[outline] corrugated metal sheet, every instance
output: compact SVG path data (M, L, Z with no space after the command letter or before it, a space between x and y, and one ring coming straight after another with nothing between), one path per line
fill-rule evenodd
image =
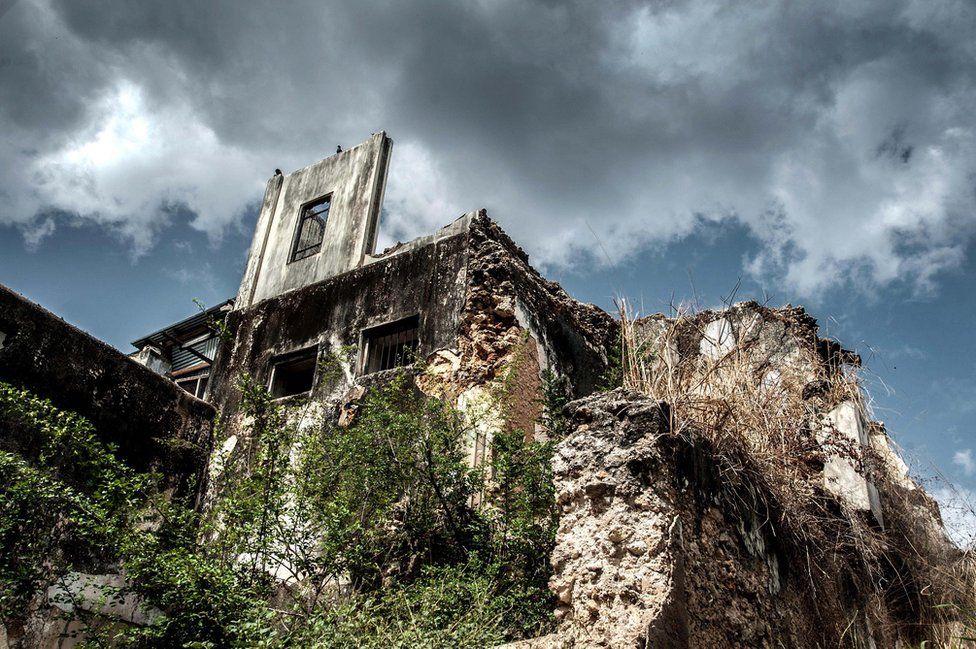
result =
M202 360L187 349L175 349L173 354L171 371L177 371L200 363ZM218 343L218 338L214 336L194 344L192 348L209 359L213 359L217 349Z
M234 299L229 299L210 308L164 328L156 332L137 340L132 343L137 349L141 349L147 344L163 345L167 343L168 339L167 334L180 337L204 325L213 319L222 321L230 307L234 304Z

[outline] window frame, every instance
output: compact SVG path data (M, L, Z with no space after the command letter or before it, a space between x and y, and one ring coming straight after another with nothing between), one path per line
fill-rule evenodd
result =
M274 401L284 400L300 396L307 396L313 392L317 383L318 375L319 345L315 344L310 346L274 356L270 362L270 370L267 385L267 389ZM275 395L275 381L281 366L299 362L305 360L311 360L313 364L311 381L308 389L306 390L283 395Z
M206 392L209 382L210 373L209 368L190 373L189 376L173 377L173 382L179 387L192 396L202 400ZM194 388L192 392L183 384L192 382Z
M324 242L325 231L331 214L331 210L334 192L330 192L313 199L302 203L298 211L298 217L289 252L288 263L289 264L313 257L321 253ZM309 250L315 246L307 247L300 251L298 248L301 240L303 226L306 221L315 217L306 215L311 208L319 204L327 202L329 206L322 228L322 235L317 244L317 249L313 252L300 257L296 256L300 253Z
M413 342L413 353L417 353L421 347L420 324L420 314L416 313L404 317L398 318L365 328L360 331L360 344L359 375L364 376L413 365L413 362L401 365L393 365L393 367L370 370L370 363L373 351L373 344L379 339L391 334L409 331L415 331ZM412 322L414 326L404 328L397 331L396 324ZM390 333L384 333L383 330L390 330Z

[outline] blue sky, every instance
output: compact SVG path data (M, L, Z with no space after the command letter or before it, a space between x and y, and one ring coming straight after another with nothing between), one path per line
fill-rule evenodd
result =
M132 339L193 312L192 297L212 304L235 293L264 184L275 168L291 171L385 129L395 141L380 246L429 232L468 210L485 207L531 255L537 266L576 296L611 309L613 296L626 295L650 312L665 309L672 299L715 306L742 280L737 298L806 305L826 333L862 353L876 410L922 474L941 473L976 501L976 343L968 331L976 314L976 112L976 6L968 0L823 0L817 3L629 0L618 3L528 1L288 2L269 10L266 2L115 3L108 0L0 0L0 281L122 349Z

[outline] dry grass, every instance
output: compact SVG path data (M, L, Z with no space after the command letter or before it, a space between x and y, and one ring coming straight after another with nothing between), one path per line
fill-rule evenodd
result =
M692 431L705 436L720 453L726 454L728 472L742 473L741 480L764 485L781 508L793 512L788 524L802 535L817 521L797 521L797 517L816 513L801 505L818 504L817 511L827 505L816 478L828 451L841 453L858 466L863 465L862 453L825 427L823 417L828 408L848 399L857 399L860 391L855 372L821 361L812 340L794 346L787 353L795 371L783 371L784 351L769 348L791 338L765 339L763 329L775 313L759 308L760 317L747 317L717 335L707 327L718 315L711 312L694 313L677 310L671 318L655 317L638 320L622 301L620 307L623 346L622 365L624 386L670 404L671 431L684 436ZM712 341L713 354L689 353L689 345L704 338ZM822 389L815 399L803 399L804 388L813 383ZM784 320L782 329L795 325Z
M931 503L926 495L906 490L879 472L879 461L870 450L831 429L824 417L835 405L852 400L863 412L865 397L859 379L857 357L817 338L815 324L800 309L768 309L756 303L701 313L674 307L671 317L638 318L624 301L620 301L623 385L669 404L672 434L707 440L720 471L720 482L742 509L751 509L789 549L797 565L805 565L814 606L823 605L823 615L842 614L830 601L843 599L844 581L852 582L858 594L875 599L873 625L891 625L895 635L916 642L926 639L951 647L949 623L958 616L945 603L974 608L972 561L947 545L944 537L918 524L919 508ZM886 524L885 531L823 487L823 462L838 455L874 480L883 493ZM900 610L892 617L890 601ZM725 317L729 327L714 322ZM918 625L905 632L905 623Z

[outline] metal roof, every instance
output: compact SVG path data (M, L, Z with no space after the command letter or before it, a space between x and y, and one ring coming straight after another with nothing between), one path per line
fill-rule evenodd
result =
M169 336L178 337L180 333L184 333L205 325L222 310L230 310L225 307L233 306L235 300L231 298L185 319L167 326L132 342L132 345L138 349L142 349L147 344L151 343L158 344L169 340Z

